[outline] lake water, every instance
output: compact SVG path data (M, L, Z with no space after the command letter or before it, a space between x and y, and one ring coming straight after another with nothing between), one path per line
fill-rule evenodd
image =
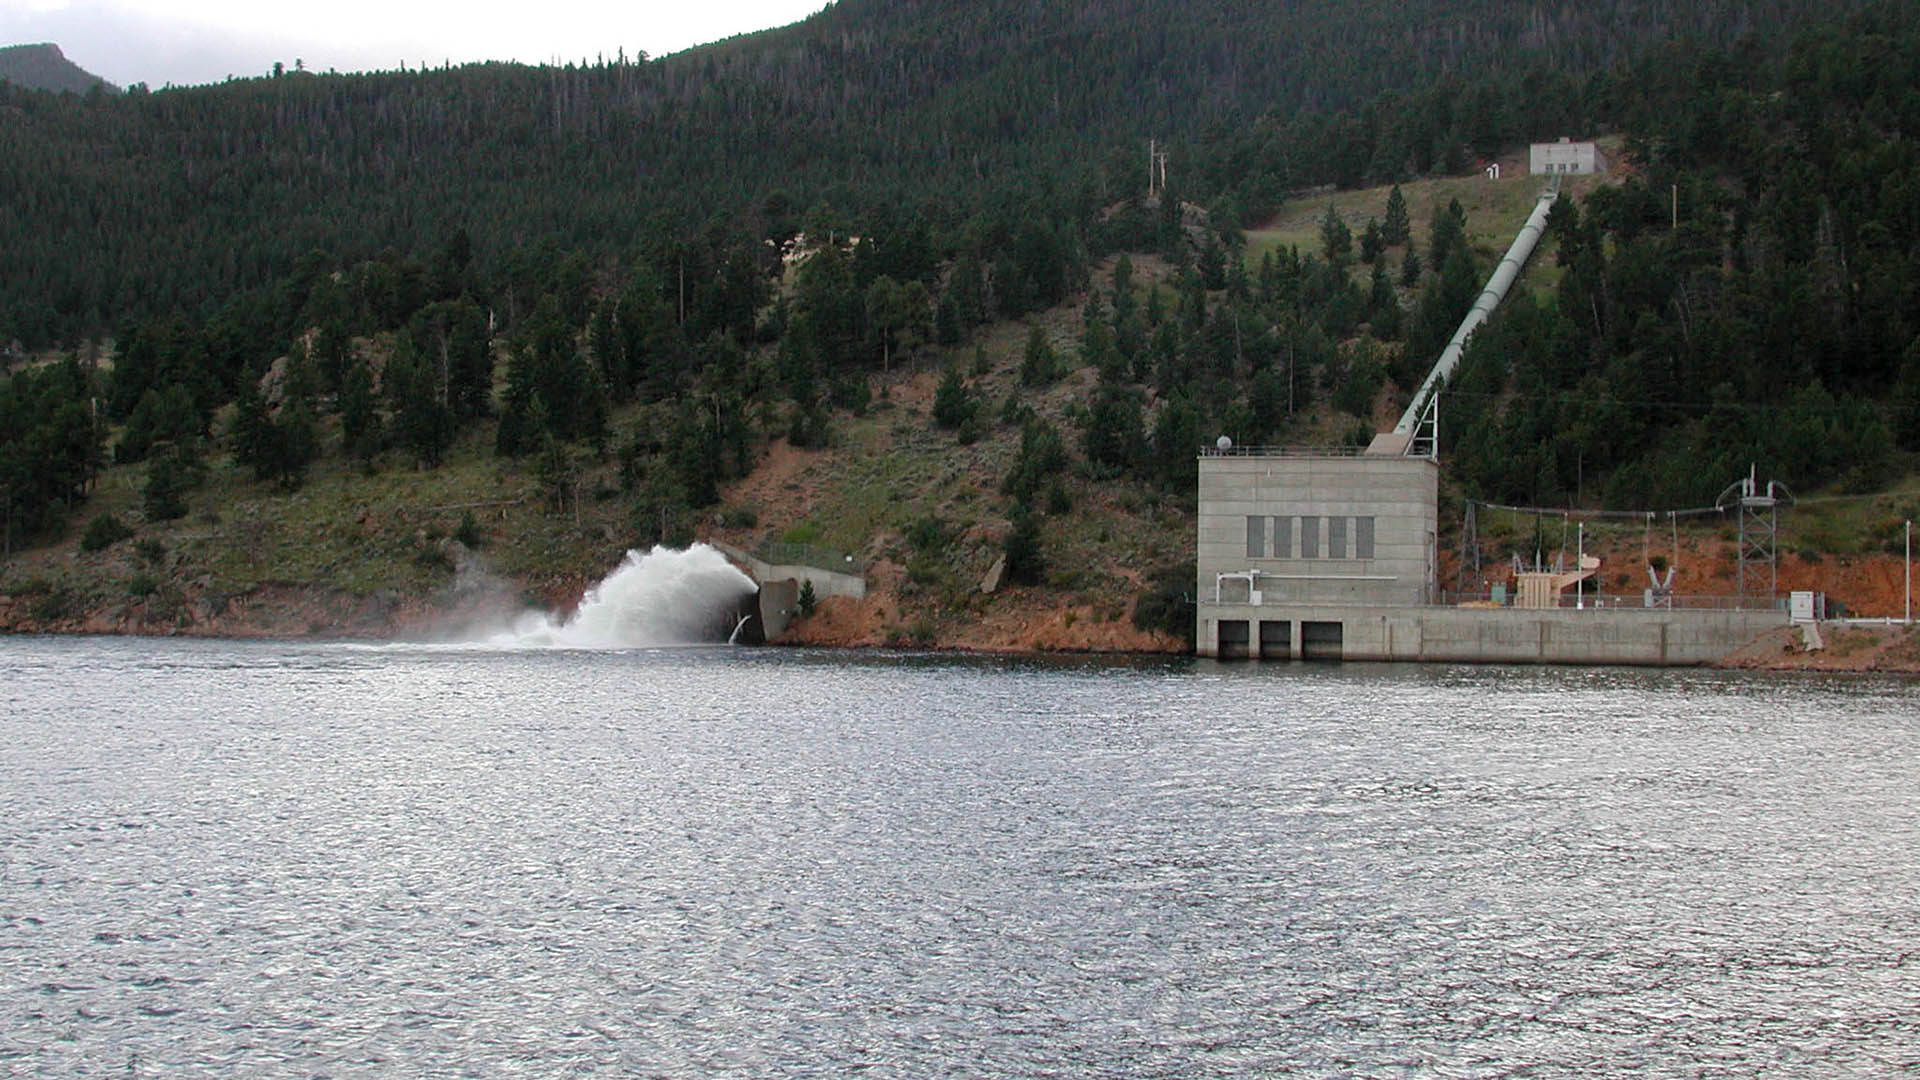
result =
M1182 1076L1883 1076L1920 1067L1920 696L1911 682L1645 671L1007 660L710 648L579 650L30 638L0 640L0 1073L46 1076Z

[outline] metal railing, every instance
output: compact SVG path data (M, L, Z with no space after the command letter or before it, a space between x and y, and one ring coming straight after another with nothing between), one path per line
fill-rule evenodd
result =
M1223 449L1216 446L1207 446L1200 449L1200 457L1319 458L1348 457L1364 456L1367 452L1367 446L1278 447L1270 446L1234 446Z
M1714 611L1785 611L1789 602L1787 598L1677 594L1657 600L1649 606L1643 593L1612 594L1586 593L1583 598L1573 593L1561 595L1556 608L1562 610L1627 610L1642 611L1665 610ZM1436 606L1454 607L1469 603L1495 605L1494 595L1488 591L1441 591ZM1497 606L1516 609L1514 591L1508 590Z
M1669 601L1648 606L1642 594L1587 594L1582 605L1573 595L1564 595L1553 609L1530 609L1516 606L1512 592L1497 602L1489 591L1465 592L1443 591L1434 599L1424 602L1384 603L1339 599L1322 599L1287 596L1263 590L1261 607L1294 606L1321 606L1369 608L1455 608L1470 604L1501 610L1558 610L1625 611L1649 613L1665 610L1702 612L1723 611L1787 611L1789 601L1785 598L1677 595ZM1251 602L1246 590L1216 590L1210 601L1203 595L1200 602L1223 606L1249 606Z

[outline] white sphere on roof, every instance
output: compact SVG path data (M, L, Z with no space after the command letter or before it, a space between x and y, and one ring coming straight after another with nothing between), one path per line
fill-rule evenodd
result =
M1224 451L1232 450L1233 442L1229 436L1223 434L1216 441L1217 450Z

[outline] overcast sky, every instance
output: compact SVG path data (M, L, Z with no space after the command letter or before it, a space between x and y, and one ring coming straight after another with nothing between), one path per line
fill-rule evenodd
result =
M819 10L826 0L645 0L623 3L588 0L316 0L0 0L0 44L55 42L73 63L122 87L134 83L187 85L267 73L276 60L291 68L301 59L310 70L368 71L496 59L537 63L613 57L618 50L659 56L732 35L796 22Z

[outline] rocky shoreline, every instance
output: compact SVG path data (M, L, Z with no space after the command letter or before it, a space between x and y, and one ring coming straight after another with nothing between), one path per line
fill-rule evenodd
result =
M495 581L489 586L462 585L419 596L382 590L366 597L327 587L272 582L232 595L190 584L97 606L75 607L72 597L0 594L0 634L175 636L269 640L334 639L431 639L449 636L462 627L503 623L516 612L512 590ZM1030 655L1066 653L1175 656L1187 653L1186 644L1165 635L1141 631L1122 618L1040 595L997 606L956 633L901 623L899 607L884 590L859 601L830 598L810 618L798 620L772 645L850 649L903 648L936 652ZM1819 624L1819 647L1811 648L1799 628L1781 628L1713 666L1723 669L1780 672L1920 674L1920 629L1893 621Z

